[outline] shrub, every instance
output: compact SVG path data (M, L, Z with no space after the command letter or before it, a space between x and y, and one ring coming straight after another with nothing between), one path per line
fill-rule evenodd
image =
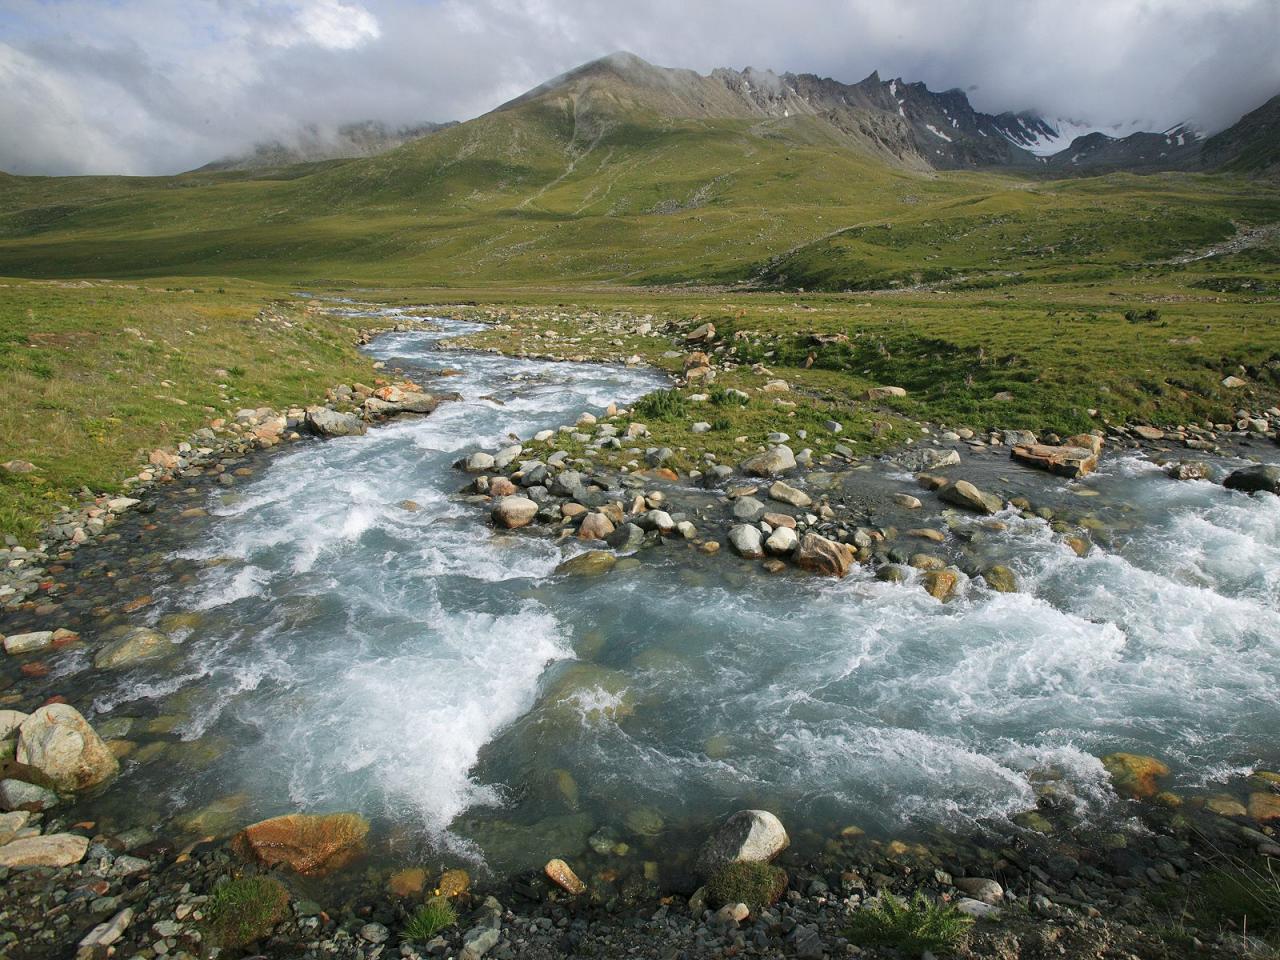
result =
M848 939L858 945L892 947L904 952L919 955L926 951L935 952L954 950L962 943L973 920L951 906L936 903L917 891L908 903L889 895L882 895L872 904L857 912L847 932Z
M1130 323L1151 322L1157 322L1160 318L1160 313L1158 309L1151 308L1143 311L1133 310L1126 311L1124 315L1126 320Z
M736 391L732 392L724 387L716 387L711 390L708 395L709 402L718 406L746 406L749 402L749 398Z
M779 900L786 888L788 875L782 869L767 863L736 861L721 868L710 877L707 884L708 899L716 906L740 903L746 904L754 914Z
M420 906L408 921L402 934L402 941L407 942L425 943L437 935L440 931L449 927L457 922L457 912L449 901L441 897L433 897Z
M632 418L656 419L655 420L683 418L687 412L688 404L686 398L676 390L657 390L634 403L631 412Z
M212 939L223 948L240 948L263 938L286 916L289 899L287 889L278 881L265 875L231 879L216 887L210 898L207 910L207 920Z

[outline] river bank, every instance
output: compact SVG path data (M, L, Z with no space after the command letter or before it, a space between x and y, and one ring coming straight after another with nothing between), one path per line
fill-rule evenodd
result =
M141 516L129 519L116 529L125 540L136 537L134 542L148 541L152 544L149 557L137 556L138 561L121 564L107 553L102 554L104 566L101 569L117 591L116 597L127 604L150 593L151 603L141 605L133 611L159 625L164 618L189 615L186 621L172 620L168 628L182 634L184 645L208 645L210 638L235 637L246 630L245 624L262 620L265 613L271 611L271 616L278 619L283 610L287 618L284 633L274 632L267 636L249 634L244 636L246 645L265 643L287 660L302 655L302 648L290 645L288 618L298 618L296 626L314 648L317 636L327 631L326 616L332 616L323 602L316 602L314 588L333 589L334 580L331 577L345 571L349 575L358 569L352 559L339 553L335 567L326 566L326 552L348 541L371 537L370 545L384 558L409 550L416 568L428 570L444 584L445 595L432 598L438 617L453 613L449 592L458 589L449 579L463 572L459 567L451 567L448 552L440 552L440 546L474 551L478 544L474 508L463 505L455 513L447 495L439 501L425 496L415 464L421 461L425 448L412 425L382 428L391 432L375 438L386 441L370 455L357 454L356 448L361 441L335 442L334 446L323 451L325 469L331 472L315 474L315 464L299 454L291 454L287 465L276 468L272 481L277 489L264 489L263 485L253 486L243 502L228 501L225 498L213 498L215 503L221 502L212 512L205 508L190 505L210 502L209 487L195 486L187 491L171 490L172 508L156 522L156 515L146 522ZM771 917L759 924L748 924L746 930L725 927L730 938L713 946L717 949L733 945L735 932L755 938L759 950L775 949L778 942L788 943L796 951L812 946L813 938L806 935L784 939L801 927L817 924L817 944L827 951L841 951L845 948L836 941L847 919L847 897L831 897L832 890L844 891L847 881L841 875L840 858L846 858L845 865L856 868L861 876L874 874L877 871L870 868L895 862L901 852L905 866L913 866L911 874L903 874L904 881L893 889L908 890L920 885L931 891L958 898L954 887L929 871L941 870L952 875L952 879L963 875L980 876L993 871L981 852L971 856L947 853L948 856L955 856L954 863L938 856L938 865L925 869L932 861L928 856L915 865L910 861L920 851L912 849L910 842L899 852L897 848L891 848L892 840L884 836L887 827L909 837L913 830L885 823L872 832L877 835L859 841L857 833L841 836L845 828L856 824L836 822L827 830L815 829L813 826L796 826L797 821L790 816L783 816L794 832L798 860L787 864L797 873L793 885L800 899L778 912L776 925ZM547 849L545 830L534 829L533 836L542 835L536 844L522 843L542 851L542 860L536 862L537 867L551 854L573 857L572 851L569 849L570 844L596 839L594 829L601 825L609 828L611 821L625 820L617 825L622 829L607 845L604 841L607 837L599 837L601 850L596 852L594 842L582 846L584 860L576 864L591 884L592 898L608 904L612 899L616 908L633 899L653 906L656 911L659 901L653 899L665 888L669 896L680 893L692 894L696 888L689 886L691 879L681 879L683 869L678 857L667 853L652 861L640 861L641 856L654 856L654 854L633 852L628 855L617 855L616 848L619 843L644 851L653 811L640 815L649 805L621 802L613 791L606 791L603 796L592 796L600 782L599 769L578 770L578 775L570 779L579 795L573 804L591 812L592 816L589 821L590 827L584 830L577 820L582 820L569 804L564 778L556 777L550 785L550 801L540 801L543 816L551 810L547 802L557 804L561 844L557 849ZM169 764L176 761L187 776L199 781L202 775L198 772L202 764L216 763L219 752L228 750L229 744L220 745L209 743L209 735L225 737L229 731L243 734L257 726L251 742L262 743L262 725L246 724L243 714L234 718L235 725L219 730L209 726L210 718L200 719L199 698L193 703L188 695L185 707L164 687L164 676L183 678L190 670L166 668L164 671L157 670L160 686L151 678L141 678L146 680L141 688L139 688L136 680L131 681L135 685L129 696L121 700L109 690L116 684L108 677L99 681L100 686L90 697L106 714L133 714L132 728L119 739L135 744L134 750L146 750L151 742L166 742L163 755ZM609 693L611 678L616 676L629 661L608 653L602 662L599 653L590 654L591 647L601 642L591 638L587 622L573 634L574 652L581 662L598 664L589 677L568 673L569 680L538 697L539 706L532 714L532 724L525 727L523 734L517 729L517 736L510 742L509 750L521 751L529 741L526 736L540 736L550 721L563 723L556 706L568 699L576 703L575 709L585 708L583 719L590 721L586 728L594 736L612 737L614 724L633 738L646 728L636 728L623 711L624 702L594 701L594 706L581 700L582 692ZM533 593L529 594L523 582L513 584L518 589L477 604L474 596L460 597L462 607L485 615L484 633L465 635L467 645L503 631L494 631L503 616L531 598L545 606L549 600L545 589L536 585L550 576L564 555L559 547L547 551L535 544L532 547L516 544L515 538L494 538L493 549L498 553L465 554L465 574L473 578L477 570L489 570L506 577L514 573L519 581L533 580ZM532 437L537 431L519 429L520 424L514 420L524 420L528 414L521 413L520 405L528 401L531 386L541 397L556 396L582 379L580 372L566 372L565 378L540 381L532 368L507 371L495 378L491 369L480 370L477 375L485 382L499 382L501 389L486 391L482 404L491 413L500 413L504 422L500 425L511 429L493 431L501 434L514 432ZM403 902L374 896L370 890L380 889L390 865L382 858L378 867L378 880L365 886L365 891L360 894L333 895L332 912L342 917L341 924L349 934L326 949L347 950L359 946L365 952L382 945L374 942L379 935L375 929L371 939L362 939L360 933L369 917L383 917L374 921L394 931L396 922L402 922L404 916L396 910L403 909ZM651 503L646 501L646 513L660 504L668 507L668 512L696 514L700 510L708 513L708 521L695 523L695 532L705 541L720 528L716 525L728 521L722 514L713 521L709 518L712 506L720 510L726 501L719 493L712 493L704 487L693 486L686 492L679 476L674 482L668 478L637 477L638 491L644 494L663 494ZM824 498L846 510L850 500L857 503L858 498L882 511L884 502L893 502L888 492L891 485L899 493L903 484L912 482L909 475L904 476L901 467L879 467L873 464L851 477L840 476L816 500ZM662 546L652 559L641 552L637 557L643 566L654 566L660 576L685 583L685 589L700 589L697 578L707 579L710 568L706 564L716 562L715 576L720 576L726 562L714 561L689 549L690 542L681 533L679 539ZM1036 889L1033 880L1048 886L1059 896L1085 904L1110 904L1108 890L1119 891L1127 888L1117 885L1110 887L1100 880L1099 891L1091 896L1089 890L1082 887L1087 896L1077 898L1069 888L1069 881L1057 881L1068 885L1065 893L1058 891L1046 861L1011 861L1015 866L1006 873L1011 879L1008 888L1018 894L1017 878L1025 877L1029 900ZM523 936L520 925L534 924L543 931L542 919L550 920L554 933L534 934L534 939L544 941L545 948L564 950L563 928L555 926L563 918L560 905L539 907L532 915L525 907L519 908L520 921L515 913L508 917L502 912L502 923L506 931L492 948L497 951L505 942L511 942L513 951L517 946L512 938ZM368 609L360 611L360 617L344 616L342 630L371 616L386 618L386 608L378 605L389 598L394 598L397 605L407 602L402 591L407 581L400 581L395 565L383 567L390 586L396 589L388 591L362 580L358 589L370 592L374 604ZM669 851L684 846L696 848L715 823L709 811L712 805L704 806L704 811L690 818L689 827L668 825L663 844L657 849ZM696 919L698 910L689 911L687 921L677 900L666 905L675 907L676 919L655 925L655 950L660 943L672 949L672 943L681 944L686 936L696 936L701 920ZM1161 823L1158 818L1164 815L1156 810L1158 835L1166 835L1171 830L1186 847L1176 847L1189 866L1184 872L1194 872L1189 868L1192 863L1213 864L1208 848L1194 846L1197 833L1204 828L1174 823ZM436 444L435 459L441 462L442 476L456 487L461 481L449 466L458 457L474 449L472 436L467 434L465 417L456 421L463 431L456 435L447 444ZM982 475L993 477L1009 471L1006 449L988 445L982 450L971 450L962 442L961 449L967 451L966 470L984 471ZM1228 814L1212 814L1222 819L1221 830L1226 830L1224 837L1234 838L1228 849L1250 855L1261 850L1263 842L1238 830L1229 832L1243 826L1248 810L1242 815L1232 808L1219 804ZM438 727L428 727L427 743L433 746L439 743L438 738L459 733L459 713L456 704L445 706L440 714L419 714L414 718L418 725L415 729L422 730L421 723L432 723L438 715L443 725ZM310 558L311 567L298 566L297 555L272 559L272 551L278 551L280 545L304 541L300 535L301 528L297 524L304 524L309 530L319 525L327 531L317 549L316 545L309 545L302 555ZM221 853L196 849L190 855L202 864L213 863L204 879L197 878L196 890L200 884L227 874L239 863ZM531 629L546 629L546 615L530 616L522 613L511 622L510 630L525 640L540 638L530 634ZM211 694L215 697L221 694L242 695L264 682L264 676L250 677L251 686L244 686L244 678L225 678L235 680L228 689L224 679L215 681ZM263 608L237 611L235 628L226 620L218 621L218 608L253 602L254 591L262 591L265 594ZM610 608L618 603L618 596L605 596L598 591L599 582L577 596L584 603L600 610ZM600 927L572 930L589 941L612 937L614 944L621 935L615 922ZM1029 473L1031 489L1034 489L1038 500L1044 500L1047 496L1075 497L1069 490L1056 491L1056 482L1050 489L1037 482L1048 478ZM618 398L614 384L603 390L592 388L597 412L607 424L607 400ZM203 663L189 664L198 668L194 676L217 679L228 664L206 658ZM1145 872L1148 866L1157 876L1164 876L1155 857L1158 846L1140 855L1142 874L1150 885L1159 885ZM464 780L434 780L436 795L447 795L449 791L473 789L465 780L468 767L463 767ZM503 781L502 766L493 767L493 746L488 743L475 755L481 759L481 769L491 768L489 775ZM653 637L638 637L634 642L637 648L654 648L668 658L677 650L670 643L653 643ZM953 542L939 545L932 537L918 537L922 548L942 553L963 547L958 538ZM842 846L834 859L820 867L806 866L820 862L812 858L833 840ZM53 680L65 683L63 677L75 676L74 668L77 666L73 656L56 661L54 669L58 671ZM669 683L674 674L661 661L639 660L644 669L657 668L654 679ZM193 597L198 600L196 612L203 613L205 619L213 619L212 623L200 623L190 618L191 610L173 610L175 601L189 602ZM153 783L157 787L172 776L167 772L152 782L133 771L133 791L143 792ZM408 523L403 539L390 542L383 539L392 536L395 528L386 526L386 517L394 516ZM535 794L546 789L537 785L536 778L530 778L527 770L512 770L518 782ZM359 484L372 467L380 480L374 499ZM648 888L643 881L647 880L647 862L655 862L662 878L662 887ZM508 905L517 903L513 898L521 886L505 887L502 884L490 888ZM413 675L413 659L399 656L399 670L409 670L411 687L415 684L420 691L423 674ZM192 798L170 794L164 803L170 810L192 807ZM178 540L191 541L207 540L209 549L191 551L189 545L184 555L173 555L179 549ZM295 944L306 926L310 926L312 930L325 929L326 921L294 928L285 928L288 941ZM707 738L702 737L703 729L696 723L692 731L699 749L709 757L714 757ZM1035 826L1013 824L1017 828L1010 843L1026 843L1024 838L1036 832ZM386 345L389 361L404 355L409 343L393 341ZM327 737L340 730L354 718L341 710L335 716L338 726L323 728ZM1035 790L1013 796L1029 811L1038 807ZM1064 825L1081 816L1074 800L1063 804L1069 811L1060 815ZM674 599L673 594L661 593L657 583L647 582L650 597L669 603ZM526 893L532 890L538 903L549 895L545 881L531 886L526 882ZM1087 850L1090 839L1085 833L1058 842L1069 843L1079 850ZM351 742L329 742L330 750L339 761L344 753L349 753ZM306 710L304 718L304 726L292 725L300 731L316 732L312 725L319 714ZM565 413L582 401L576 395L561 399L557 408ZM327 477L350 476L356 481L329 490ZM623 481L620 477L631 477L630 469L628 474L599 478L605 480L601 492L610 490L615 481L621 488ZM744 650L735 650L725 657L725 652L717 652L717 658L722 662L742 661ZM299 584L313 578L314 583L306 596L313 598L303 602L305 597L292 592ZM295 698L284 704L290 712L298 709L298 701L296 699L297 690L305 689L308 684L296 686L301 678L293 678ZM617 625L598 624L593 625L604 634L605 649ZM184 525L189 529L172 541L165 539L169 519L174 531ZM552 607L547 609L564 614L585 612L577 599L561 612ZM494 913L479 907L475 920L490 930L493 925L483 918ZM640 722L650 726L655 708L641 709ZM250 810L247 806L242 812L232 811L230 821L251 819ZM792 477L798 487L818 482L812 473L806 473L802 480ZM245 756L242 750L227 757L232 765L244 765ZM483 671L454 681L470 685L483 678ZM147 940L147 931L142 927L129 936L141 938L127 942L141 944ZM377 728L374 732L383 739L395 737L395 729ZM1141 842L1128 837L1125 848L1147 850ZM1064 511L1065 521L1075 525L1080 511ZM427 365L438 370L447 368L442 362L429 355ZM379 631L398 630L395 624L379 619ZM550 653L554 660L554 645L542 649L535 648L534 655L544 656ZM1241 797L1247 798L1249 788L1243 779L1237 780L1236 789L1242 790ZM92 610L94 597L86 595L80 601L83 609ZM1059 819L1059 813L1040 813L1051 826ZM266 682L282 683L284 675L267 673ZM410 446L397 453L398 448L388 444L410 439ZM351 796L350 784L341 784L337 796ZM812 603L819 597L811 592L801 592L804 602ZM322 701L319 706L331 710L334 706L341 706L342 701ZM173 949L184 948L191 945L175 935ZM191 514L179 521L178 519L185 510L205 510L205 515ZM685 507L683 501L686 498L702 498L701 504ZM637 388L647 391L658 381L637 382ZM123 821L119 820L120 812L107 809L108 820L115 819L123 826ZM919 508L902 508L894 503L895 508L910 510L910 517L923 516ZM396 847L394 830L388 829L384 839ZM391 467L403 462L407 472L401 477ZM867 843L868 854L853 854L858 844ZM1041 880L1029 867L1033 864L1051 880ZM672 550L682 550L681 559L670 565ZM1036 516L1036 508L1045 504L1033 503L1024 512ZM641 703L648 697L647 684L640 685ZM752 581L738 582L738 588L755 589ZM351 684L354 674L347 673L339 676L344 683ZM31 695L39 695L45 684L32 685ZM585 916L595 918L599 907L588 907ZM387 687L367 688L367 696L380 690L386 695ZM262 718L266 720L282 719L284 715L269 713ZM851 536L856 535L858 525L845 524ZM778 603L779 593L765 595L769 602ZM894 877L902 866L884 872L885 877ZM235 469L253 469L250 462L233 467L232 476ZM318 487L324 489L324 497L311 499ZM1087 856L1076 854L1076 861L1093 863ZM732 499L736 507L737 502L753 494L744 493ZM1043 516L1033 520L1023 517L1017 520L1035 524L1036 520L1044 522ZM91 569L92 548L83 555ZM633 619L625 606L619 609L619 614L627 614L628 623ZM145 702L154 699L157 708L146 710ZM545 821L535 821L533 824L524 823L522 829L536 827ZM893 783L894 790L904 791L904 782ZM357 717L357 722L368 723L370 714ZM383 760L392 768L400 757ZM803 509L787 503L786 507L775 506L774 509ZM839 800L836 807L848 807L848 800ZM449 811L436 811L435 816L443 819ZM545 769L550 766L545 757L538 764ZM274 531L266 541L261 539L266 530ZM459 413L474 416L475 411L459 409ZM1194 886L1198 878L1191 876L1185 882ZM751 785L746 789L758 794L759 786ZM985 841L986 845L975 848L990 850L991 840ZM421 781L411 783L413 789L422 789ZM625 882L631 878L641 878L629 887ZM1216 838L1220 831L1217 826L1209 833ZM615 765L616 758L609 758L605 766ZM553 673L552 679L563 680L564 675ZM586 488L595 484L583 482L584 493L590 493ZM1163 477L1161 481L1176 486L1176 482ZM1077 827L1062 827L1060 829L1072 833ZM438 676L439 666L432 665L433 675ZM718 801L722 808L730 793ZM679 523L672 515L672 531ZM729 757L735 754L735 747L731 742ZM523 951L533 948L525 944L518 945ZM1213 842L1221 844L1228 841L1219 837ZM796 927L789 927L788 919L796 921ZM811 810L802 820L814 818ZM824 908L831 903L835 905L824 914ZM359 526L352 528L352 521L359 519ZM442 411L437 411L429 420L439 417ZM791 585L787 589L794 592L799 585ZM872 599L888 594L869 594ZM399 513L390 512L392 506L398 507ZM682 724L687 718L672 718ZM376 830L373 838L381 846ZM1104 543L1107 548L1117 546L1110 542ZM1097 496L1076 499L1097 500ZM216 477L206 478L217 485ZM431 426L436 433L443 427ZM336 598L347 603L345 595ZM473 758L464 755L459 760L468 760ZM759 934L765 937L765 942L759 942ZM416 508L404 505L412 501ZM71 672L60 672L63 668L70 668ZM507 691L498 691L506 699ZM1046 801L1046 810L1054 804ZM1020 911L1011 911L1020 919ZM1180 869L1173 863L1174 874ZM921 876L926 880L923 884L918 883ZM856 889L849 880L849 890ZM1061 531L1052 531L1054 535L1062 535ZM155 529L144 529L154 523ZM407 859L401 854L401 865ZM1196 824L1196 820L1188 820L1188 824ZM467 925L467 929L476 929L474 925ZM571 439L572 427L566 436ZM255 526L245 526L251 520ZM634 683L637 679L634 673L631 676ZM628 571L616 570L617 575ZM826 886L827 891L824 893L820 886ZM1218 824L1218 821L1210 818L1211 823ZM1069 911L1073 905L1064 904ZM188 739L193 732L196 739ZM219 776L226 776L223 768ZM386 789L385 781L379 789ZM954 748L954 743L943 747ZM566 922L571 929L573 921ZM575 441L578 445L588 441ZM1088 917L1087 908L1082 915ZM673 911L666 913L664 921ZM562 838L579 838L571 841ZM858 906L860 899L851 905ZM206 862L206 857L216 857ZM1191 855L1198 848L1200 853ZM724 611L718 611L723 619ZM270 762L270 750L266 759ZM163 811L158 819L164 819ZM673 949L689 949L677 946ZM936 531L943 532L941 525ZM724 762L723 754L718 760ZM571 451L566 451L566 460ZM297 946L297 949L305 949L305 947Z

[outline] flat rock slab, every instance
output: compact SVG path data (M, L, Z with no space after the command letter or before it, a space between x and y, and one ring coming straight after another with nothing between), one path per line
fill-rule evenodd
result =
M1060 475L1072 478L1082 477L1094 471L1098 463L1098 454L1088 448L1073 446L1054 446L1042 444L1016 446L1012 448L1012 458L1021 462Z
M19 869L39 867L62 867L81 862L88 848L88 838L72 834L51 834L43 836L16 839L0 847L0 867Z

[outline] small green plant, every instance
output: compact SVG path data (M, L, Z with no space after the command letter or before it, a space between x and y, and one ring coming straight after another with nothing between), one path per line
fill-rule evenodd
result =
M688 407L686 397L674 390L659 390L642 398L633 405L631 413L633 418L641 418L659 420L679 419L686 416Z
M223 948L240 948L263 938L286 916L289 901L288 892L278 880L264 876L251 876L231 879L216 887L210 898L207 910L207 920L212 939Z
M857 912L847 932L849 940L861 946L883 946L918 955L928 951L936 953L955 949L963 942L973 920L951 906L937 903L917 891L910 901L905 902L891 895L882 895L870 905Z
M767 863L736 861L721 868L710 877L707 884L708 899L717 906L740 903L746 904L752 913L756 913L779 900L787 886L787 875L782 869Z
M740 391L732 391L723 387L712 388L708 395L709 402L718 406L727 406L731 405L746 406L749 402L749 398Z
M457 923L457 912L450 902L442 897L433 897L418 908L408 921L402 934L402 941L407 942L426 943L443 930Z
M1160 318L1160 313L1158 309L1152 308L1143 311L1133 310L1126 311L1124 315L1126 320L1130 323L1151 322L1157 322Z

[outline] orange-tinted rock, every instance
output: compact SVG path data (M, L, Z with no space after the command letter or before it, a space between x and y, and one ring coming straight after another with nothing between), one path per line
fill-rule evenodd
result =
M267 866L282 864L303 875L323 876L349 863L362 852L364 839L369 830L369 823L362 817L352 812L326 815L293 814L269 819L247 827L235 838L234 847L239 854L247 859L255 859Z
M1077 478L1087 475L1097 468L1098 456L1091 448L1071 446L1052 446L1041 444L1014 446L1011 456L1018 461L1070 478Z
M586 891L586 887L564 860L554 859L546 863L545 872L548 878L559 887L572 895L580 895Z
M803 569L817 573L839 577L845 577L854 558L853 552L848 546L812 533L806 533L801 539L794 556L794 563Z
M444 872L437 886L438 895L451 899L460 896L468 891L470 887L470 877L466 870L460 869L453 869Z
M517 495L519 489L511 480L505 477L495 477L490 480L489 488L489 492L493 497L499 498Z
M1280 794L1259 791L1251 794L1249 798L1248 815L1259 822L1266 822L1280 819Z
M1168 766L1153 757L1120 752L1111 754L1103 758L1102 762L1110 777L1117 792L1124 796L1137 799L1146 799L1154 796L1159 791L1158 778L1166 776L1170 772Z
M425 870L421 868L407 868L395 872L389 877L387 885L388 890L392 895L400 897L411 897L420 894L425 890L427 875Z

